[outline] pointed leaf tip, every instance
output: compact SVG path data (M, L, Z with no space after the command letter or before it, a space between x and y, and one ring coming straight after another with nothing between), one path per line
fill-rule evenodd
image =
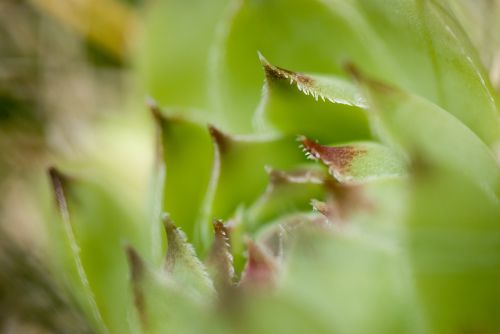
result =
M281 79L288 80L290 84L296 83L297 87L307 95L309 95L310 91L310 87L314 81L311 77L301 73L288 70L274 65L269 62L265 58L261 58L261 63L264 68L267 78L272 79Z
M125 250L129 266L130 273L133 293L134 297L134 304L137 310L140 319L142 324L145 325L147 321L146 315L145 304L145 297L140 283L143 277L145 269L145 265L142 259L138 253L131 245L126 245Z
M260 51L257 51L258 57L260 62L263 67L270 66L270 62L266 59Z
M62 181L64 177L63 176L55 167L52 166L48 168L48 173L54 193L56 201L57 202L60 207L61 203L65 202Z
M171 219L169 214L168 213L164 213L161 215L161 219L162 221L168 236L168 234L171 230L172 231L177 228Z
M329 172L339 183L358 183L383 178L388 178L401 177L407 174L406 164L404 158L389 148L374 142L355 142L347 144L335 146L325 146L314 141L304 137L301 146L309 159L319 160L329 168Z
M69 223L69 214L67 202L64 189L64 183L67 181L68 177L62 173L57 169L52 166L48 168L48 172L56 202L57 206L62 217L65 222Z
M315 211L319 212L320 213L327 218L330 218L331 216L330 208L327 203L314 199L311 200L311 205Z
M216 240L223 240L227 245L229 248L229 232L223 221L220 219L215 219L213 222L213 226Z
M214 143L221 153L225 151L226 151L227 148L230 141L230 139L228 135L223 132L212 125L208 125L208 129L211 137Z
M256 243L249 238L246 242L248 257L247 263L243 273L240 285L245 287L250 286L265 287L273 284L278 269L276 261L268 254Z
M167 236L167 250L166 263L165 265L167 272L173 272L176 262L182 262L192 264L195 268L198 264L198 259L192 246L188 243L186 235L180 228L175 225L168 214L162 214L162 220Z
M208 266L212 268L212 272L214 277L214 281L217 289L220 292L226 289L232 285L234 276L235 275L233 263L233 257L230 250L231 249L228 231L222 220L214 219L213 224L215 237L212 249L207 259Z
M151 96L146 99L146 103L154 119L158 124L162 124L165 120L165 116L162 113L160 108L157 103Z
M354 63L348 62L343 65L344 71L355 80L358 84L368 86L369 88L382 93L395 93L399 91L390 85L375 79L367 77Z
M145 266L142 259L138 253L132 246L128 245L126 247L125 245L125 250L130 270L131 278L133 282L138 282L142 276L144 271Z
M344 71L355 80L359 82L363 81L364 80L364 76L363 75L359 69L354 63L350 62L345 62L342 67L343 67Z
M186 235L181 228L177 227L170 218L168 214L162 214L162 220L167 236L167 251L164 266L165 273L178 284L186 286L186 290L191 290L196 294L202 296L210 295L213 290L213 285L209 278L205 268L198 258L194 249L190 243L188 243Z
M342 172L349 168L353 160L360 155L366 153L366 150L352 146L338 146L334 147L324 146L310 139L303 137L301 142L307 157L317 160L321 160L326 165L336 171Z

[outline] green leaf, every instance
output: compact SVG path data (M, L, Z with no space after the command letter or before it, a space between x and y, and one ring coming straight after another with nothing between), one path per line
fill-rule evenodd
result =
M231 242L228 227L220 220L213 220L214 240L210 251L206 259L207 266L214 282L214 284L219 294L223 297L233 287L235 275L234 264L233 265L234 259L231 252Z
M112 333L130 333L127 321L127 308L132 302L132 297L128 289L127 275L128 271L126 258L123 252L123 243L128 242L142 249L147 245L149 240L134 214L119 201L117 194L111 194L110 191L97 182L85 182L64 177L54 169L50 171L63 220L65 235L61 236L61 240L67 240L71 249L63 248L61 257L69 256L73 258L73 262L62 262L64 271L71 273L69 282L76 291L83 290L97 318L102 317L103 325L100 330L107 332L106 328Z
M360 235L333 235L327 229L300 235L292 252L287 258L281 284L274 293L262 296L256 295L248 313L250 333L271 333L276 332L299 333L307 332L312 329L316 333L415 333L422 332L417 321L418 315L412 294L411 278L404 258L398 249L386 248Z
M330 174L341 183L359 183L382 178L388 178L404 176L406 174L405 161L390 149L380 144L372 142L358 142L335 146L325 146L304 137L300 138L304 150L309 158L321 160L329 169Z
M304 166L303 168L294 170L289 172L273 169L269 167L267 171L269 179L267 187L263 194L245 211L245 220L244 222L246 231L254 231L265 223L273 221L281 216L297 212L307 211L311 209L310 204L312 198L325 198L326 189L325 180L326 176L324 171L310 166Z
M159 169L165 168L165 178L158 181L164 185L161 193L163 203L161 212L168 212L173 221L185 232L189 239L194 241L195 246L198 247L199 234L195 227L200 216L202 205L208 189L213 167L214 151L213 144L207 127L175 116L166 116L157 110L155 117L160 131L159 156ZM157 222L161 217L155 217ZM156 228L155 233L159 234Z
M108 333L108 329L97 304L95 295L89 283L88 276L83 264L82 260L80 247L76 238L74 227L71 221L64 187L67 182L62 174L54 168L50 168L49 173L60 216L57 222L61 226L51 226L54 235L59 236L57 244L55 245L56 253L61 255L57 258L63 270L69 273L66 283L70 285L76 290L80 292L76 294L77 299L83 306L82 308L88 313L93 321L95 326L104 333Z
M284 67L312 73L320 73L341 74L341 62L348 59L366 64L368 68L375 68L376 64L370 53L365 52L364 43L360 45L358 32L350 28L350 23L335 13L328 11L324 4L316 0L298 0L293 2L284 0L271 0L267 1L242 1L235 8L232 15L228 17L223 37L217 42L216 47L222 50L212 64L214 68L212 79L219 95L219 108L227 119L241 132L249 132L253 113L258 104L261 94L260 88L263 77L259 69L260 65L256 55L259 51Z
M295 87L306 95L311 95L317 102L318 99L327 100L332 103L346 105L366 109L368 105L356 86L340 78L301 73L292 71L272 65L259 53L260 61L265 71L267 83L270 85L276 84L281 81L289 82L289 84Z
M152 269L139 255L135 249L129 246L126 249L130 272L130 285L128 289L133 291L134 299L135 312L131 309L132 314L137 314L136 322L131 324L136 328L134 332L150 334L158 334L173 331L179 333L194 333L202 331L205 328L208 321L207 316L208 312L207 307L209 305L205 300L197 298L180 288L180 282L176 282L163 272L159 272ZM196 321L192 321L194 313L196 316Z
M310 206L309 210L283 215L272 221L262 226L256 233L256 238L257 242L265 247L270 254L281 260L286 257L297 236L305 229L310 228L323 228L328 227L331 225L325 216L317 212L312 211Z
M165 264L165 268L167 275L179 285L184 287L183 291L192 291L198 296L206 298L212 296L214 291L213 285L204 266L199 260L192 245L187 242L186 235L177 227L173 223L168 216L164 216L163 220L167 236L168 243L167 254Z
M147 52L160 57L147 63L158 80L153 86L191 103L195 107L220 112L223 128L232 132L247 133L252 131L251 124L252 115L258 104L262 77L255 54L259 51L283 66L301 71L342 75L342 65L347 61L354 63L369 75L426 98L454 115L473 131L489 146L500 140L497 99L471 44L451 15L435 0L374 1L370 0L299 0L291 2L284 0L234 2L224 13L226 3L217 1L215 5L201 3L182 5L177 1L169 2L170 10L153 9L155 20L149 34L157 37L146 44L161 48L159 52ZM202 99L192 97L190 91L199 96L206 94L209 81L211 103L197 103ZM200 28L192 35L185 35L192 20L197 20ZM169 61L171 54L176 55L176 63ZM165 67L170 65L168 73L157 69ZM208 44L213 52L208 56ZM216 24L219 32L213 34ZM192 67L184 66L193 63Z
M209 244L212 237L209 230L211 219L228 219L241 206L249 206L265 189L267 181L265 166L275 166L276 168L287 169L297 164L305 161L294 139L289 137L263 136L229 136L212 127L210 131L215 145L215 154L212 178L210 182L210 188L204 204L204 214L199 222L199 226L205 247Z
M356 86L340 78L306 74L294 72L274 66L260 55L261 62L266 74L266 79L262 100L256 115L256 126L261 130L272 130L291 135L301 134L327 142L338 142L372 138L371 137L365 111L366 103Z
M352 61L362 67L363 71L381 80L426 98L455 116L473 131L488 145L492 145L500 139L500 125L498 121L498 102L489 80L482 67L475 50L455 20L442 6L437 0L381 1L358 0L350 2L351 6L364 17L364 21L371 28L372 33L379 36L378 42L384 45L387 54L391 55L392 63L388 64L379 59L379 64L388 65L394 69L390 74L376 73L360 62ZM332 11L337 11L345 5L338 0L327 0Z
M278 273L280 268L278 263L272 255L268 254L266 250L255 242L251 240L246 241L248 255L247 262L238 286L246 289L251 288L268 288L273 287L276 283Z
M186 2L181 0L161 0L150 4L144 20L146 34L139 53L139 69L149 93L162 105L195 108L204 119L210 119L214 122L215 109L208 108L211 95L209 91L211 84L208 78L208 64L213 52L219 52L212 47L217 34L219 22L224 16L224 12L231 1L227 0L213 0L209 2L200 0ZM196 21L196 29L192 28Z
M428 332L433 333L482 332L496 332L500 326L500 289L498 285L500 278L500 206L498 200L493 198L479 186L455 171L427 166L424 161L420 166L416 166L410 189L410 206L407 219L408 223L408 243L418 297L430 328Z
M492 151L467 127L456 118L438 106L422 98L387 85L365 78L357 77L365 88L373 106L373 123L380 137L393 145L397 146L410 156L417 159L421 156L430 163L446 167L459 172L487 189L492 193L497 189L500 178L500 172Z

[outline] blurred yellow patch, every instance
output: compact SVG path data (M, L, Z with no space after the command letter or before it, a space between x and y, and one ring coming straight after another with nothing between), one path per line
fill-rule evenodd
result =
M33 4L43 11L61 21L96 43L120 59L125 57L131 34L136 26L137 20L135 13L126 5L115 0L31 0Z

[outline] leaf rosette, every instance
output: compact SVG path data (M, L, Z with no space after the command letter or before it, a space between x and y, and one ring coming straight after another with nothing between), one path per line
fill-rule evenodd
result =
M52 175L65 229L59 230L72 282L81 288L81 300L98 329L114 333L207 332L429 333L496 332L500 329L500 289L497 283L500 276L500 172L494 149L500 138L500 128L497 98L476 53L447 6L433 0L377 1L360 0L158 1L148 13L144 49L138 64L152 97L166 108L149 103L157 130L157 155L153 221L136 225L102 189L65 179L55 171Z

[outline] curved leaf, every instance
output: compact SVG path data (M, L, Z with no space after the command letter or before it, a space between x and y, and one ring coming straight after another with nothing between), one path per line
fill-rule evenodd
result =
M265 166L270 165L286 169L306 160L300 153L293 138L287 137L251 136L229 136L212 127L210 131L215 145L215 154L212 177L210 183L210 188L205 199L203 217L199 222L200 234L206 248L211 238L209 231L209 224L212 219L228 219L239 206L248 206L265 190L267 179Z
M128 289L127 275L128 271L126 258L123 252L123 242L125 241L144 249L149 238L129 210L117 200L113 198L111 193L101 185L97 183L63 179L54 169L51 174L63 217L64 228L71 245L71 252L67 253L74 257L77 273L80 281L75 283L74 278L70 276L72 287L78 291L83 288L88 298L94 296L96 311L100 315L109 332L129 333L130 329L126 321L127 317L127 308L132 302L132 297ZM74 263L62 263L69 266L68 272L75 273Z
M160 0L151 4L145 18L146 26L145 39L139 54L139 61L140 69L149 93L162 105L195 108L202 114L209 114L213 117L216 111L209 108L209 99L208 60L213 49L212 44L216 37L219 23L230 0L213 0L209 2L200 0L186 2L182 0ZM193 22L196 22L196 29L193 29ZM209 119L205 115L203 119Z
M300 134L312 137L322 141L333 142L367 139L371 137L366 114L362 109L366 107L366 103L356 86L340 78L319 76L294 72L271 65L267 60L260 56L266 75L266 81L263 90L263 96L254 120L259 130L272 130L287 134L295 135Z
M266 168L269 176L269 182L265 191L245 212L245 230L252 231L259 227L263 224L276 219L283 215L310 210L310 201L314 198L321 198L325 197L326 189L325 180L326 176L324 171L308 167L287 172L270 168Z
M207 313L206 302L202 300L194 298L182 289L173 281L163 273L154 271L139 255L135 249L129 246L126 250L129 265L130 275L130 286L128 290L132 290L134 295L135 309L138 316L136 323L131 323L134 327L134 332L152 334L158 334L172 331L180 333L193 333L202 331L208 322L206 316ZM193 314L196 314L197 321L193 321Z
M461 174L449 169L427 167L419 170L411 179L410 198L410 208L407 216L409 253L412 264L418 297L422 304L425 316L433 333L472 332L496 332L500 326L500 289L497 283L500 279L500 206L497 199L492 199L489 194Z
M198 124L176 116L166 116L157 110L156 117L160 132L159 155L159 168L166 168L165 179L158 182L164 182L162 193L162 212L168 212L173 221L181 227L190 240L194 240L194 244L197 248L195 228L196 223L200 216L203 202L209 187L209 182L212 172L214 150L211 138L207 127ZM154 217L159 221L160 217ZM155 228L155 233L159 233Z
M358 76L358 78L366 90L374 109L373 116L373 123L377 128L379 136L393 145L398 146L415 159L421 157L430 163L448 167L461 173L484 187L493 193L498 187L500 180L500 170L495 160L493 153L486 144L467 127L456 118L438 106L422 98L372 80Z
M371 142L363 142L334 146L325 146L304 137L300 138L304 150L309 158L321 160L329 169L330 174L337 180L342 183L358 183L383 178L404 176L406 172L404 160L388 148L380 144Z
M227 4L223 1L208 5L200 4L179 5L180 1L171 1L175 6L167 20L159 9L151 34L158 36L178 35L182 38L172 38L165 43L148 43L155 46L167 45L164 51L158 53L161 57L149 63L165 67L171 54L180 54L177 65L167 74L161 71L156 86L174 96L184 97L192 90L198 96L206 93L206 86L210 81L213 103L198 103L201 98L191 98L193 106L219 112L226 122L223 126L232 132L247 133L252 131L251 124L252 113L259 103L262 76L258 70L259 64L255 55L259 50L283 66L301 71L342 75L342 64L348 61L356 64L372 76L424 97L456 116L488 145L492 145L500 139L497 99L487 77L470 43L453 18L434 0L375 1L369 0L299 0L291 2L285 0L235 1L227 10L227 15L222 14ZM194 36L183 36L189 29L182 28L201 13L203 17L199 19L200 28ZM169 25L180 20L181 33ZM208 57L207 46L212 42L214 52ZM185 60L192 60L193 69L178 64L186 64ZM221 20L216 37L213 33L217 20ZM200 80L199 73L210 71L208 82L203 73ZM208 58L211 65L200 66ZM190 57L202 57L202 61ZM196 73L196 78L188 73ZM191 87L187 87L188 77ZM201 82L201 87L194 87Z
M186 235L177 227L173 223L168 216L164 216L163 221L166 231L168 244L165 265L165 269L169 277L181 286L186 286L185 291L193 291L198 296L205 297L210 297L213 293L213 285L204 266L199 260L194 249L187 241Z
M215 46L223 50L212 64L215 68L211 80L215 83L220 102L218 107L232 124L237 124L239 132L247 132L251 130L249 126L254 110L257 106L261 94L260 87L263 76L259 71L259 63L255 56L258 50L274 61L287 68L316 73L342 74L341 63L347 59L366 64L368 68L377 68L377 63L372 55L377 47L377 43L364 40L360 44L360 35L344 18L329 10L321 1L313 0L270 0L268 1L241 1L227 21L225 34ZM365 42L371 46L371 53L366 52Z

